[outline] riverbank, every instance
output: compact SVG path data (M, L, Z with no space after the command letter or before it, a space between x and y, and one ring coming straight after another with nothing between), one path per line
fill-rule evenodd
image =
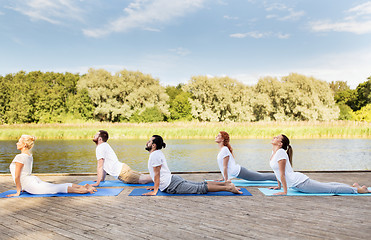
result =
M0 223L1 239L122 239L280 239L368 239L371 222L365 211L371 207L370 196L289 196L271 197L263 195L256 187L246 187L252 196L213 197L209 196L178 196L168 197L158 196L154 197L128 196L135 187L126 187L117 197L64 197L42 198L0 199ZM371 173L312 173L307 176L320 181L328 182L337 181L352 184L357 181L361 184L370 184ZM94 176L41 176L42 180L57 183L71 182L76 183L87 180L94 180ZM219 178L219 174L181 174L185 179L196 181ZM0 176L0 193L15 188L12 178L8 176ZM109 175L107 180L113 180Z
M350 121L341 121L321 122L315 121L313 122L258 122L234 123L194 122L177 122L169 123L165 122L159 123L94 123L72 124L28 124L0 125L0 139L16 139L23 134L35 135L39 139L90 139L98 130L102 129L107 130L110 134L110 138L117 139L131 138L142 139L146 139L155 134L161 135L167 139L196 139L213 138L218 132L223 130L228 132L234 138L270 138L281 133L285 133L288 137L296 139L307 138L371 138L371 123Z

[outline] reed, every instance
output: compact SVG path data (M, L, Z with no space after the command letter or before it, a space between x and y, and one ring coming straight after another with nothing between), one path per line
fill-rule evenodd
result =
M148 138L154 134L158 134L168 139L190 139L213 138L221 130L227 131L233 138L270 138L275 135L282 133L291 138L371 138L371 123L350 121L342 121L320 122L317 121L313 122L263 122L229 123L225 122L221 123L205 122L174 122L170 123L166 122L156 123L105 123L59 124L30 124L0 125L0 139L17 139L23 134L35 135L39 139L90 139L98 130L102 129L107 130L110 134L110 138L120 139L127 138Z

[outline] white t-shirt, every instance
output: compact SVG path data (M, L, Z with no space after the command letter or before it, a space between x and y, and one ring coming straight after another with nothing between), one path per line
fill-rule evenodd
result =
M16 162L18 162L24 164L24 165L21 171L20 182L21 180L22 191L30 181L27 181L28 178L31 177L33 164L33 157L34 156L23 153L16 155L9 167L13 178L14 183L15 181L15 172Z
M281 148L274 155L271 159L270 161L270 165L276 176L277 180L281 181L281 176L278 162L281 160L286 159L285 172L287 187L294 187L308 179L308 176L307 176L302 173L298 172L294 172L289 161L289 158L285 150Z
M102 142L104 143L99 144L96 149L96 156L97 160L104 159L103 169L106 172L110 175L116 178L118 178L119 175L121 171L123 164L118 159L115 153L108 143L106 142Z
M172 175L167 165L166 159L162 151L160 150L156 150L150 154L148 162L148 169L151 177L154 182L154 180L155 175L153 167L161 166L160 173L160 182L159 189L162 191L166 189L169 185L170 184Z
M241 168L241 166L237 164L236 163L234 158L232 154L229 150L228 147L224 146L220 151L217 157L217 161L219 166L219 168L224 178L224 171L223 162L225 157L229 156L228 167L228 178L234 178L238 176L240 172Z

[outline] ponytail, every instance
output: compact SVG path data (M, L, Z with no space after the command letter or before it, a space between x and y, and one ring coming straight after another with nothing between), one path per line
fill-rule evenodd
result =
M233 149L230 144L229 141L230 143L230 138L228 133L224 131L221 131L220 133L223 139L223 145L227 147L228 148L232 155L233 157Z
M292 162L293 154L293 150L290 144L290 141L287 136L286 136L282 134L281 133L282 139L282 148L285 150L289 157L289 161L292 167L293 164Z

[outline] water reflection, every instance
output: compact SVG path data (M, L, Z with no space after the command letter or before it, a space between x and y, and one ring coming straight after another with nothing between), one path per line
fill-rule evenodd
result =
M371 170L371 139L307 139L305 140L293 140L294 158L294 169L299 171L304 170ZM37 140L33 151L34 159L34 173L53 173L64 172L75 173L96 171L95 144L90 140ZM213 140L165 140L167 147L163 150L168 162L169 168L173 171L207 171L218 170L216 159L218 147ZM241 139L231 141L237 163L253 170L270 170L269 159L271 152L270 140L254 139ZM140 171L147 171L148 152L144 151L145 140L118 140L112 139L108 141L120 160L128 164L134 169ZM19 152L16 148L16 141L0 141L0 173L9 173L9 164Z

